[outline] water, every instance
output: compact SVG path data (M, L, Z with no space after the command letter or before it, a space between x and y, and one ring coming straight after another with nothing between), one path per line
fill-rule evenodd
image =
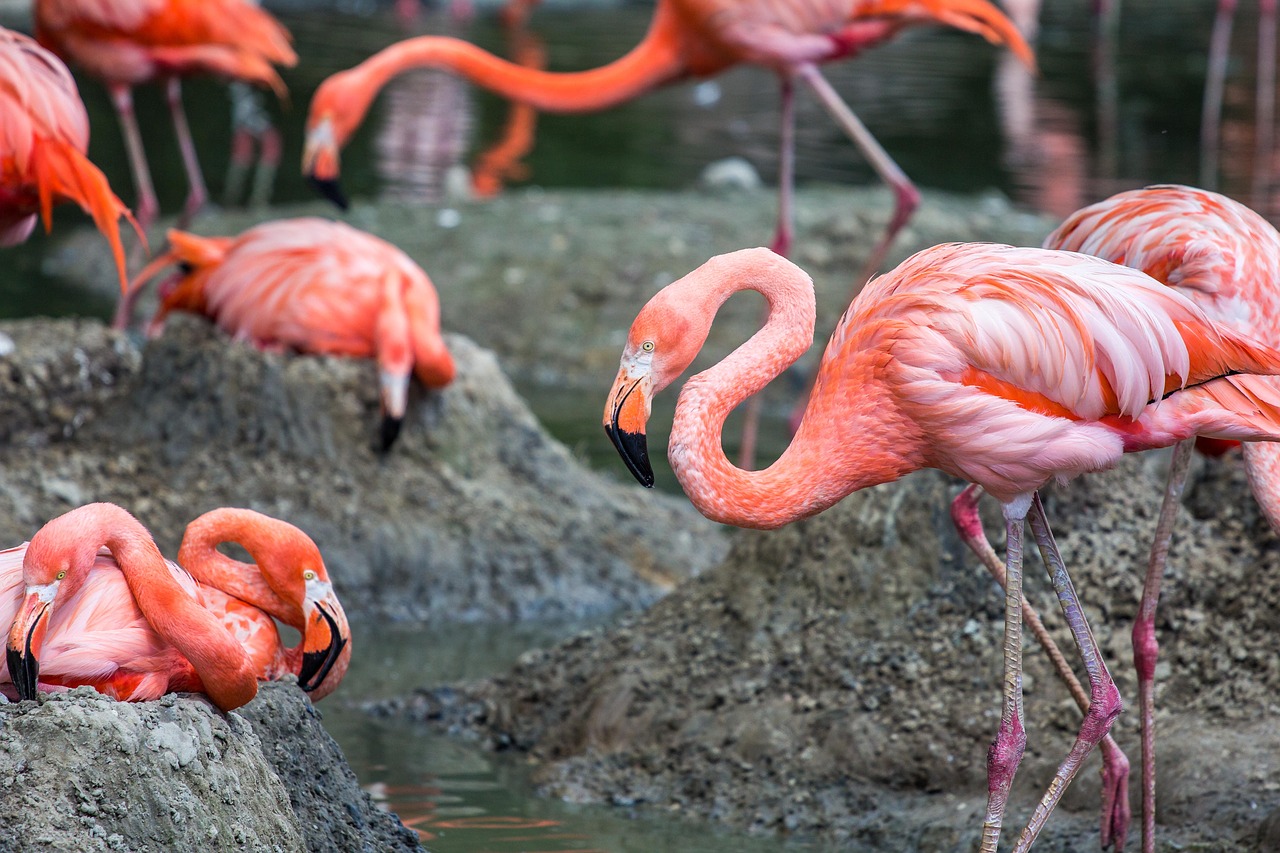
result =
M1060 216L1120 189L1158 182L1208 183L1200 176L1200 103L1213 4L1202 0L1123 0L1120 27L1111 43L1093 38L1088 2L1048 0L1043 11L1038 49L1040 75L1032 81L978 38L936 29L920 30L825 73L918 185L968 193L997 189L1027 208ZM350 703L429 684L500 671L530 646L554 642L569 626L425 627L356 623L353 666L343 688L321 706L327 722L365 785L423 834L434 851L575 850L783 851L812 849L776 840L749 839L661 816L570 805L528 797L528 768L516 757L492 755L405 725L368 718ZM596 115L540 117L528 182L554 187L686 187L708 163L730 155L744 156L770 181L777 167L777 82L768 72L740 68L710 83L673 86ZM466 162L498 135L507 111L501 100L419 75L385 94L343 156L345 188L356 198L435 191L451 163ZM313 198L298 173L305 108L318 81L404 36L390 13L284 12L280 16L293 32L303 63L284 75L293 97L288 107L266 102L284 136L284 157L273 200L283 203ZM1224 190L1272 216L1280 212L1275 182L1264 174L1258 196L1251 198L1257 167L1271 162L1252 151L1256 20L1249 6L1239 13L1232 42L1219 166L1209 174ZM637 43L650 18L649 6L605 9L542 8L533 18L534 30L546 41L551 69L579 69L606 63ZM13 273L0 280L0 316L87 314L106 317L112 306L47 272L42 261L62 230L83 220L78 212L59 208L53 241L40 235L4 256ZM798 182L870 183L875 177L807 92L798 100ZM192 81L185 86L186 101L213 197L221 199L230 146L226 88L210 81ZM157 90L142 89L136 97L163 211L176 212L187 191L165 109ZM102 86L80 81L93 126L92 154L125 200L132 198L122 143ZM450 113L454 134L433 131L430 144L404 136L422 102L470 105ZM572 446L600 448L599 425L549 421L548 426ZM500 28L483 15L457 33L494 51L504 51ZM538 391L543 416L564 409L546 388ZM424 20L423 30L449 26L438 16Z
M400 693L408 686L456 681L504 671L528 648L553 643L585 626L560 624L434 627L357 621L353 626L353 663L340 689L320 705L326 728L338 740L365 788L419 834L433 853L471 853L475 851L558 851L719 853L725 850L758 853L823 853L834 848L741 835L657 809L628 809L576 805L528 796L530 767L518 756L488 753L467 742L459 742L404 723L372 718L355 708L356 703Z

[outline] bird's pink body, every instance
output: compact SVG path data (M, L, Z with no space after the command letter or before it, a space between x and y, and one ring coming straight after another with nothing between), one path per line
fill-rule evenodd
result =
M315 218L297 218L263 223L234 238L204 238L182 232L170 232L171 249L140 274L134 288L168 264L183 263L187 269L162 286L162 303L152 322L153 334L173 309L204 314L233 336L265 348L289 348L308 353L374 358L379 366L385 414L396 419L404 417L409 376L413 372L429 388L441 388L453 380L456 368L441 335L439 298L427 274L405 254L385 241L341 223Z
M121 201L112 192L103 174L86 158L89 140L88 117L71 74L59 59L24 35L0 28L0 145L0 246L13 245L27 239L40 215L49 227L52 203L65 200L73 201L90 215L111 244L123 287L126 278L124 252L117 223L121 215L133 219Z
M1121 193L1075 212L1046 238L1045 247L1078 251L1139 269L1183 293L1214 319L1271 346L1280 348L1280 233L1257 212L1219 194L1189 187L1168 185ZM1274 528L1280 531L1280 444L1267 442L1245 444L1244 451L1252 491ZM1270 387L1273 395L1280 395L1280 379L1255 380Z

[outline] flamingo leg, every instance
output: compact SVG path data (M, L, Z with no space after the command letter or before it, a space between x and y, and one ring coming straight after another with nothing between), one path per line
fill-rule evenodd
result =
M166 81L166 97L171 114L189 186L189 191L182 213L177 222L177 228L184 228L206 202L209 197L198 161L194 143L187 119L182 105L180 80L174 76Z
M920 202L920 192L839 95L814 64L797 65L796 72L814 91L828 112L854 143L883 181L888 184L895 194L895 212L883 235L872 251L855 281L851 299L868 279L880 268L895 237L910 219Z
M1277 24L1277 0L1259 0L1259 39L1255 123L1255 163L1252 190L1252 206L1260 210L1265 209L1267 191L1271 180L1271 167L1274 142L1274 118Z
M1024 754L1026 741L1022 694L1022 589L1023 525L1029 502L1025 500L1003 504L1007 535L1005 582L1004 685L1001 723L987 756L988 804L982 832L981 853L996 853L1004 815L1014 776Z
M1122 853L1131 819L1128 792L1130 761L1109 733L1100 744L1102 759L1102 798L1100 844L1104 850L1114 845L1115 853ZM954 524L962 539L1002 588L1006 587L1004 566L986 537L978 512L978 501L982 493L980 486L971 483L953 500L951 511ZM1082 712L1087 712L1090 703L1088 695L1032 605L1024 599L1022 606L1023 623L1047 654L1058 677L1066 686Z
M1132 637L1135 669L1137 673L1141 727L1142 771L1142 853L1155 853L1155 784L1154 679L1158 650L1155 628L1155 613L1171 540L1173 526L1181 500L1194 441L1190 438L1176 445L1148 565L1139 612L1133 628Z
M1030 848L1066 789L1089 753L1107 734L1122 709L1122 701L1103 660L1051 531L1038 494L1033 496L1028 519L1068 624L1081 656L1090 685L1090 704L1074 743L1018 840L1014 853L1024 853Z
M1217 185L1220 142L1219 133L1231 32L1237 0L1219 0L1211 37L1202 110L1201 137L1200 184L1207 189L1215 189Z
M795 157L794 134L794 80L784 72L780 77L780 139L778 184L779 200L777 226L771 248L779 256L788 257L792 244L794 232L794 171ZM748 399L744 405L743 429L739 454L739 467L749 471L754 468L756 446L758 442L759 423L762 403L759 393ZM767 302L762 308L760 326L768 320L769 308ZM808 394L798 404L803 410Z
M134 110L131 87L113 84L108 87L111 100L119 118L137 196L135 216L143 232L157 219L159 208Z
M269 204L282 153L282 141L280 132L276 127L270 126L262 132L259 141L259 157L248 199L248 206L253 209L264 208Z

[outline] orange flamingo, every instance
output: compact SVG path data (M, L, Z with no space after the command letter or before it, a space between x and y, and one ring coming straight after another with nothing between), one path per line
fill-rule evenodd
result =
M1074 253L979 244L948 244L921 251L868 285L849 307L828 344L806 412L791 444L772 466L748 472L729 463L720 444L726 414L805 353L813 336L815 304L811 281L802 270L764 248L721 255L653 296L634 321L604 413L605 428L632 473L646 486L654 482L644 434L652 397L687 369L705 342L716 310L732 293L747 289L759 291L770 305L766 326L722 362L686 381L676 406L668 453L672 468L695 507L713 520L745 527L774 528L821 511L857 489L890 481L924 467L937 468L981 486L1000 501L1007 521L1005 683L1002 720L988 757L989 796L981 850L995 851L1012 780L1025 748L1021 692L1022 522L1029 520L1088 674L1091 703L1075 743L1018 841L1017 850L1028 850L1085 757L1107 732L1122 707L1052 537L1036 491L1048 481L1112 466L1123 453L1170 445L1197 434L1242 440L1280 440L1280 396L1254 374L1280 374L1280 353L1214 323L1188 299L1136 270Z
M21 599L8 636L6 660L10 678L22 698L35 698L38 682L70 687L87 684L103 693L124 700L151 699L172 691L203 692L224 712L243 705L256 695L257 679L247 655L215 615L198 603L196 585L179 567L165 560L146 529L125 510L110 503L84 505L46 523L25 546L6 551L8 567L21 555ZM43 651L60 665L41 672L39 662ZM111 583L111 568L125 583Z
M561 113L594 111L617 105L654 88L688 78L708 77L745 62L776 70L782 83L782 164L779 179L779 217L773 247L785 255L792 240L792 81L798 77L811 86L832 116L896 192L895 214L867 264L876 269L893 238L918 205L919 193L817 69L819 64L849 57L888 38L906 25L933 21L983 35L993 42L1006 44L1030 65L1032 52L1011 22L986 0L851 0L842 4L808 0L659 0L647 35L629 54L603 67L583 72L551 73L506 62L462 40L425 35L394 44L355 67L325 79L311 99L302 170L328 198L345 207L346 201L338 185L339 151L358 128L378 91L394 76L411 68L426 67L448 69L487 89L540 110ZM518 21L527 3L509 13Z
M302 352L376 358L378 364L383 417L380 445L385 452L394 442L404 417L411 371L429 388L440 388L452 381L456 369L441 335L438 296L429 278L407 255L385 241L340 223L314 218L298 218L263 223L236 237L205 238L179 231L169 231L170 250L154 259L131 285L132 293L164 267L177 263L183 269L161 287L163 301L151 323L151 334L157 334L170 311L183 310L206 315L230 334L264 348L293 348Z
M248 509L220 508L201 515L187 526L177 560L202 586L202 604L216 614L248 652L259 680L277 680L286 674L297 675L300 687L316 701L332 693L344 677L351 655L349 625L317 547L305 533L288 523ZM242 546L254 562L240 563L217 550L218 545L231 542ZM288 648L280 636L275 619L296 629L303 635L298 647Z
M1045 246L1083 252L1144 271L1190 298L1215 320L1273 346L1280 346L1276 320L1280 315L1280 234L1269 222L1248 207L1216 193L1184 186L1164 185L1121 193L1074 213L1046 238ZM1133 627L1134 664L1138 674L1143 764L1143 851L1153 853L1155 844L1154 679L1158 650L1155 628L1155 614L1175 518L1185 481L1193 441L1183 441L1177 445L1150 555L1139 612ZM1252 491L1274 529L1280 530L1280 447L1269 442L1245 446L1245 462ZM1272 394L1280 393L1280 385L1271 380Z
M36 38L53 52L105 82L120 120L138 197L135 211L144 228L155 220L159 209L132 103L132 86L163 79L189 185L183 216L188 220L204 203L208 196L181 101L180 77L206 73L268 86L284 99L286 88L272 65L293 66L297 60L286 31L271 15L244 0L124 0L36 0L34 8Z
M122 288L127 284L125 256L117 222L122 215L137 227L132 215L111 189L103 173L86 158L89 138L88 116L68 68L55 56L24 35L0 27L0 114L5 117L0 123L0 246L12 246L28 238L39 214L47 231L50 227L54 201L73 201L90 215L111 246Z

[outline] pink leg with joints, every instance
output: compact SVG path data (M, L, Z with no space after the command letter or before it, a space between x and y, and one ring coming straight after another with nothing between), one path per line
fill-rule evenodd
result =
M144 232L157 219L159 208L133 106L131 87L120 85L109 85L109 92L120 122L137 196L134 213L140 227Z
M1087 674L1090 690L1090 704L1074 743L1018 840L1014 853L1024 853L1029 850L1055 807L1087 756L1106 736L1122 708L1121 698L1106 667L1095 639L1084 615L1078 597L1054 540L1039 496L1035 494L1027 517Z
M1139 611L1132 630L1134 663L1138 678L1142 757L1142 846L1144 853L1155 853L1155 774L1154 683L1159 644L1155 632L1155 615L1175 521L1185 484L1194 438L1176 444L1150 556Z
M189 187L189 191L182 213L177 222L177 228L184 228L207 201L208 193L198 161L194 143L187 119L182 105L180 81L175 76L166 81L166 97L171 114Z
M1131 762L1109 733L1100 744L1102 761L1101 776L1102 801L1100 843L1103 850L1113 846L1116 853L1123 850L1132 818L1128 790ZM961 538L1002 588L1006 587L1004 566L987 539L978 510L978 502L982 492L979 486L971 485L961 491L951 505L952 520ZM1058 678L1066 685L1081 711L1087 712L1090 702L1089 697L1033 606L1024 599L1022 606L1023 621L1048 656Z

